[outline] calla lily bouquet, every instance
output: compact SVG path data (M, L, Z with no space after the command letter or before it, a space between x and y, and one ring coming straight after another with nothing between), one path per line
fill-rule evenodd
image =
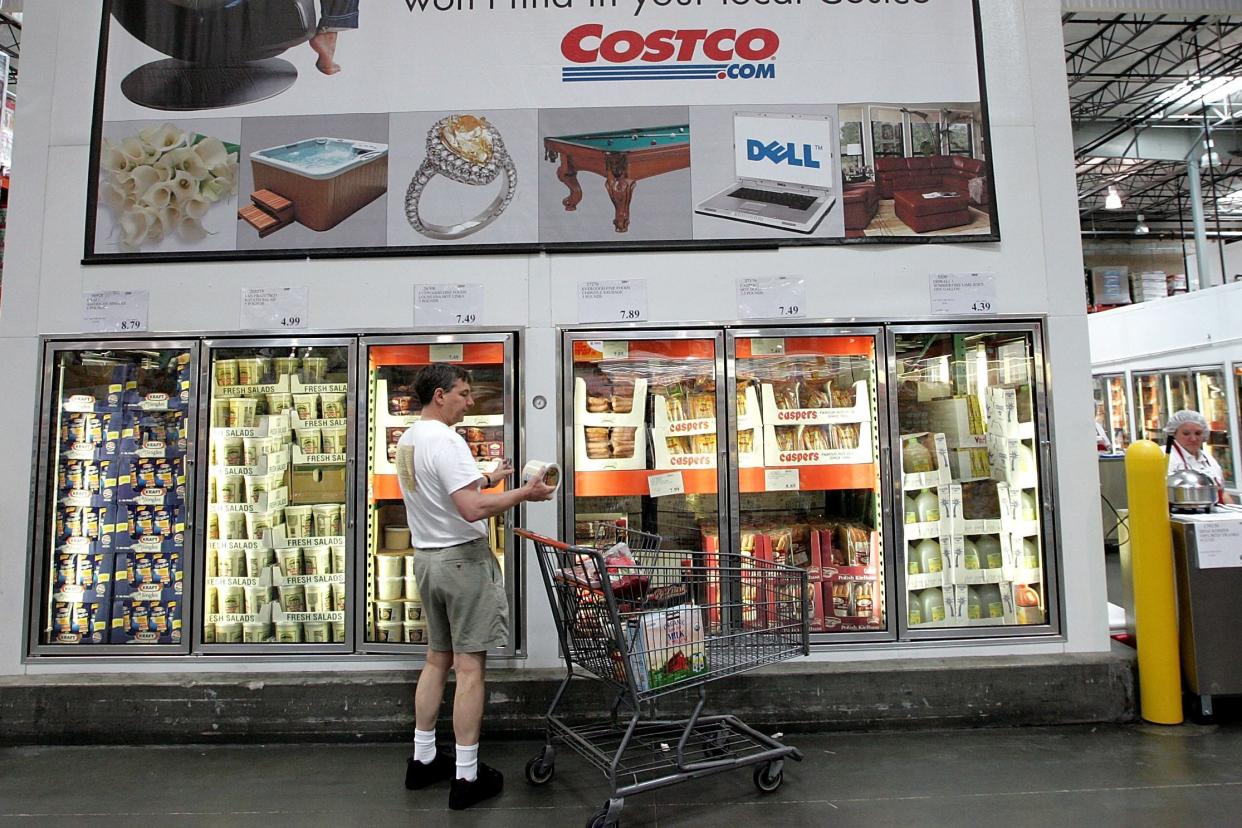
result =
M189 242L200 241L209 235L202 222L211 205L234 196L237 188L240 147L215 138L182 130L171 124L146 129L117 143L104 138L101 150L99 200L112 211L121 235L121 248L129 252L137 250L146 242L156 242L173 235Z

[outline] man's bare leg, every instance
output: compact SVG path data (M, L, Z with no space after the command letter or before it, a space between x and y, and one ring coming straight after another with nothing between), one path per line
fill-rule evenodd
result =
M316 63L317 69L324 74L332 75L337 73L342 69L334 60L338 32L333 31L318 32L308 43L318 56Z
M486 654L482 652L474 653L457 653L452 654L456 679L453 714L454 733L457 744L466 745L476 745L480 739L482 714L484 705L484 690Z
M425 664L420 674L416 690L416 728L425 731L434 730L443 695L449 669L453 662L454 657L452 653L434 650L428 650Z

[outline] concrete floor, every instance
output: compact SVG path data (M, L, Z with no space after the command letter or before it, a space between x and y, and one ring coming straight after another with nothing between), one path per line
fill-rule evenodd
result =
M1242 728L1235 710L1226 712L1230 720L1216 726L1089 726L925 732L792 735L786 740L804 750L806 761L787 764L783 788L766 797L755 791L748 768L627 799L621 821L624 826L816 825L851 826L990 826L1046 828L1057 825L1122 826L1236 826L1242 809ZM582 825L607 796L602 779L568 752L561 751L554 780L540 788L527 786L522 768L540 745L531 741L484 741L482 758L506 772L505 794L464 813L447 812L447 787L409 793L401 786L408 747L399 744L172 747L48 747L0 749L0 824L255 826L543 826Z

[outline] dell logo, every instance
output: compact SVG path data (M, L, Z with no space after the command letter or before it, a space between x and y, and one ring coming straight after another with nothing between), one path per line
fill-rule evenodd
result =
M770 160L776 164L784 163L792 166L816 169L820 167L820 163L813 155L812 144L802 144L800 150L793 142L782 144L775 141L765 144L755 139L748 139L746 147L748 160L753 161Z

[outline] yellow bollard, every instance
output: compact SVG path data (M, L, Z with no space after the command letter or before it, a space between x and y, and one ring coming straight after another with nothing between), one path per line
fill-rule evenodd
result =
M1174 562L1166 485L1167 457L1154 441L1138 440L1127 449L1125 461L1129 515L1129 530L1138 662L1140 716L1146 721L1161 724L1180 724L1183 720Z

